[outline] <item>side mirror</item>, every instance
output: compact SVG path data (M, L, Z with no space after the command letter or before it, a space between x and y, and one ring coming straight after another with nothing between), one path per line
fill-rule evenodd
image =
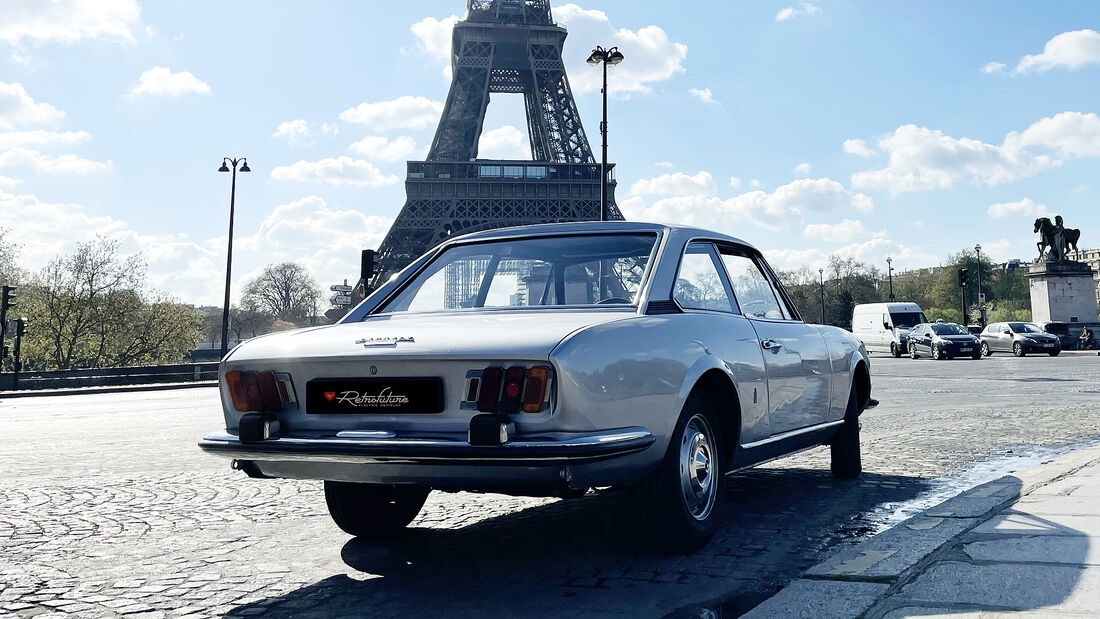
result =
M883 325L883 326L886 330L890 330L894 327L888 322L884 322Z
M1012 334L1012 331L1009 329L1004 329L1002 332L1003 334L1010 335Z

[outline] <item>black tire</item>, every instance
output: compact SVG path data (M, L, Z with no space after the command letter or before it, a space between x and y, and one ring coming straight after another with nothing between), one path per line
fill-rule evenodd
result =
M1053 350L1055 351L1051 351L1047 354L1052 357L1057 357L1060 353L1062 351L1058 350Z
M853 384L846 411L844 421L839 430L830 442L831 454L831 469L835 476L842 479L857 479L862 471L861 462L859 429L859 420L860 404L857 400L857 390Z
M711 399L701 394L692 394L685 405L676 426L662 462L634 491L646 536L661 551L672 554L689 554L704 546L714 534L718 525L718 513L724 491L725 455L721 427ZM706 505L690 505L688 499L689 491L682 476L693 477L682 464L682 452L686 449L690 452L692 447L688 442L701 428L709 433L709 469L706 479Z
M357 483L325 480L324 484L325 496L330 515L339 528L353 536L374 539L388 539L400 534L417 515L426 501L430 488L411 486Z
M1013 354L1017 357L1024 357L1026 354L1022 346L1018 341L1013 344Z
M902 351L895 342L891 342L890 347L890 351L892 356L896 358L900 358L903 353Z
M916 345L911 343L909 347L910 358L915 360L919 359L919 355L916 349Z
M971 358L975 360L980 360L984 354L979 350L971 354Z
M987 342L982 342L980 350L981 350L981 354L987 357L991 356L993 353L989 346Z

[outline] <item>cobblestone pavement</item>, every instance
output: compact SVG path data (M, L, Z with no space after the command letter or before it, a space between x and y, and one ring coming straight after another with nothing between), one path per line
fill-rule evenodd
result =
M702 551L689 557L653 555L635 543L628 506L622 495L592 493L575 500L516 498L493 495L433 493L408 536L390 543L365 543L342 534L328 518L319 482L249 479L194 447L198 437L220 425L215 389L0 400L0 615L29 616L290 616L610 615L657 616L721 600L728 615L747 609L820 560L823 553L876 532L906 510L939 494L957 492L984 469L1009 470L1037 452L1100 439L1100 359L1093 357L994 357L977 361L896 360L876 355L873 361L874 394L883 404L863 417L864 477L856 482L835 481L828 471L828 452L821 448L728 478L730 501L717 537Z

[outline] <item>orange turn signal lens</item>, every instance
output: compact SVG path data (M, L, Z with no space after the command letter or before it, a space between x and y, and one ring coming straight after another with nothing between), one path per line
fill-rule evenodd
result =
M539 413L542 409L545 398L549 372L547 367L533 367L528 370L527 379L523 395L523 411L529 413Z
M246 412L250 410L248 403L247 397L242 380L242 372L236 371L230 371L225 374L224 379L236 412Z

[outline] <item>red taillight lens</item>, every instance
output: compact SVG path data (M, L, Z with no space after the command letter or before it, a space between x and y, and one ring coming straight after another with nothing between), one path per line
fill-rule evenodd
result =
M235 410L239 412L277 412L282 410L282 399L276 378L272 372L232 371L225 374L225 380L227 388L230 393Z
M541 412L545 398L549 372L547 367L535 367L528 370L526 385L523 394L523 401L522 403L523 411L529 413Z
M480 391L477 403L477 407L480 412L495 412L497 407L498 398L500 394L503 371L501 367L491 367L485 369L482 373L480 383Z
M526 370L520 366L512 366L507 369L504 378L504 386L500 401L500 411L508 414L518 412L521 405L521 396Z

